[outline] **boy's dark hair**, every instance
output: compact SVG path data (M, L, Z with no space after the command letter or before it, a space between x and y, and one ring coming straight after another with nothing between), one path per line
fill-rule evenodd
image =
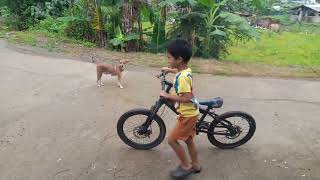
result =
M179 59L177 58L181 57L185 63L188 63L192 55L192 48L191 44L187 41L182 39L178 39L171 41L167 47L167 52L171 54L175 59Z

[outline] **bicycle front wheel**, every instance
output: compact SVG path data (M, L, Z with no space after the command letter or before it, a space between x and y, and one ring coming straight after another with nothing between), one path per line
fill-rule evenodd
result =
M123 142L128 145L136 149L147 150L153 148L157 146L162 142L165 137L166 133L166 127L162 119L157 115L153 118L151 125L144 130L142 126L148 117L152 112L148 109L136 109L129 111L122 115L119 119L117 125L117 131L118 135Z

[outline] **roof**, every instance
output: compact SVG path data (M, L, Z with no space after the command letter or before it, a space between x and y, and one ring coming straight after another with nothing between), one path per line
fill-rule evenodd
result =
M304 4L306 5L301 5L297 7L291 9L296 9L302 7L306 7L315 11L320 12L320 4Z
M306 5L303 5L318 12L320 12L320 4L310 4Z

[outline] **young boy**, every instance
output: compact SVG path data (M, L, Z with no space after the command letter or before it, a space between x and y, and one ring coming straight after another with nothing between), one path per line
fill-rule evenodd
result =
M200 164L198 160L196 147L193 139L195 135L195 128L199 113L199 109L190 101L195 97L193 97L192 88L193 81L191 71L188 67L188 63L192 55L192 47L186 40L178 39L173 41L168 45L167 50L168 63L170 64L170 68L162 68L162 71L172 73L176 73L174 80L174 88L175 92L171 95L161 91L161 96L170 100L177 103L178 107L177 108L178 113L179 113L175 127L172 130L168 139L168 143L173 149L178 157L180 161L180 165L174 171L170 171L170 175L175 178L181 178L187 176L192 173L198 173L202 170ZM191 162L187 159L185 151L183 147L179 144L178 140L184 141L187 145L189 154L191 158Z

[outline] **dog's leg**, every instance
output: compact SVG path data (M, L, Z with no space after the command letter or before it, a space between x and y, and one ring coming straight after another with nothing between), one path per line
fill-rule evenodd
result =
M123 89L123 87L121 83L121 74L119 74L118 77L118 85L120 89Z
M97 86L100 87L104 85L101 80L102 74L102 73L97 70Z

